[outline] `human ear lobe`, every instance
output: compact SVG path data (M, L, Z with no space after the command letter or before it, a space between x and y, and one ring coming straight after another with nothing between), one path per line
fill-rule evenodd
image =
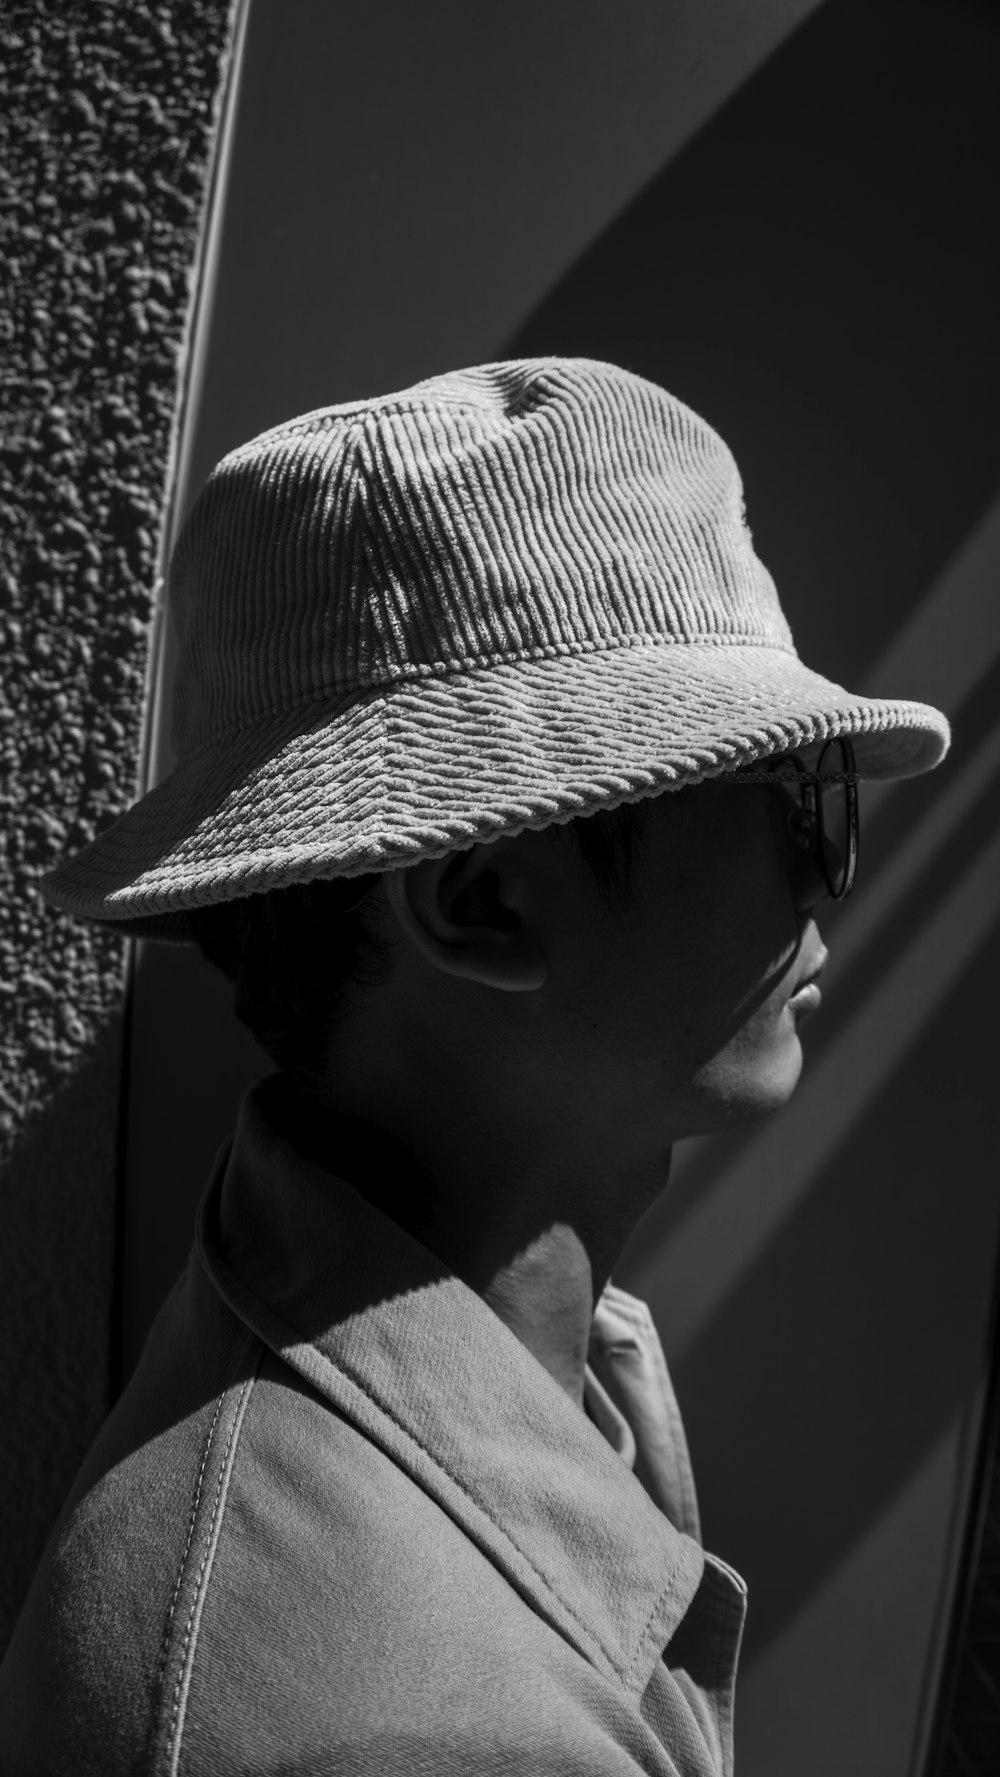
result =
M478 845L469 850L383 873L382 883L386 902L401 928L427 962L446 973L506 991L530 991L544 984L546 970L541 948L523 919L524 881L506 869L506 861L489 855L495 848Z

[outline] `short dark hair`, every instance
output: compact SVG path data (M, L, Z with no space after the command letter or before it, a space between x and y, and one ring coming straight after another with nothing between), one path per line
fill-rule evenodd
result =
M322 1089L321 1066L329 1036L351 1003L353 987L379 984L391 967L391 957L366 913L366 901L380 880L379 872L346 879L312 880L188 911L191 930L204 959L225 974L234 989L234 1012L272 1061L313 1093ZM605 903L623 911L629 904L649 807L645 799L545 829L555 840L575 842Z

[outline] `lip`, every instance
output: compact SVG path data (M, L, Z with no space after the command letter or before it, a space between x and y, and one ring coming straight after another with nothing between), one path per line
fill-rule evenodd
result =
M790 998L788 1003L797 1013L804 1013L818 1009L821 1003L822 995L818 984L814 979L802 983Z
M812 1011L819 1007L822 997L819 985L819 979L825 969L829 953L823 949L818 959L808 973L802 977L789 999L789 1004L801 1012Z

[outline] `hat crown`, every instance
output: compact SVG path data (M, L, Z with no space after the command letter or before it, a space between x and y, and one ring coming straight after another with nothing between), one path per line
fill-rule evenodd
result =
M793 647L770 575L755 556L744 516L740 477L728 447L702 419L660 388L615 367L586 360L544 359L499 363L430 379L399 395L321 409L274 428L227 455L213 472L182 531L171 566L172 606L181 638L174 707L173 745L182 757L223 734L285 711L356 695L403 680L515 661L658 643Z

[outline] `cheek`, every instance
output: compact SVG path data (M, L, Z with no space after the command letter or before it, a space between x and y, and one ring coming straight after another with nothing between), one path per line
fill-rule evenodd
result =
M802 1071L803 1055L794 1018L784 997L776 996L757 1009L726 1044L693 1076L690 1098L691 1133L709 1133L756 1119L784 1106L794 1091Z
M607 957L595 974L586 1035L597 1090L619 1090L630 1103L638 1095L662 1106L668 1101L689 1103L694 1118L691 1134L727 1125L729 1110L713 1118L709 1106L734 1106L740 1100L756 1102L762 1091L767 1104L793 1086L800 1060L792 1016L787 1009L788 983L781 971L789 946L775 937L754 954L734 922L720 929L717 938L706 946L689 941L656 955L649 949L614 968Z
M669 829L647 860L643 896L626 917L603 925L588 948L586 965L574 981L570 1014L581 1073L603 1097L612 1092L630 1103L687 1104L692 1132L724 1126L741 1104L750 1112L784 1101L796 1081L802 1059L787 1003L790 966L798 951L801 923L794 909L785 855L776 843L765 803L724 803L721 796L676 834Z
M794 960L799 951L800 927L786 879L763 871L755 878L745 877L743 890L716 897L710 907L702 896L702 923L685 945L672 948L656 981L655 1014L648 1020L645 1036L656 1045L660 1085L679 1093L687 1108L688 1133L707 1133L762 1114L785 1103L798 1081L803 1060L794 1017L788 1006Z
M673 952L663 983L662 1003L666 1017L673 1014L678 1029L685 1032L691 1059L699 1065L739 1038L748 1044L762 1039L779 1017L787 997L790 968L799 946L799 924L785 880L748 882L745 891L731 893L711 906L702 905L703 922L695 937Z
M752 1121L785 1105L798 1083L804 1062L796 1017L789 1004L792 976L790 966L800 948L796 921L792 932L784 925L752 959L754 967L734 970L729 997L721 996L711 1015L705 1014L698 1030L699 1053L691 1055L690 1091L687 1095L690 1133L709 1133Z

